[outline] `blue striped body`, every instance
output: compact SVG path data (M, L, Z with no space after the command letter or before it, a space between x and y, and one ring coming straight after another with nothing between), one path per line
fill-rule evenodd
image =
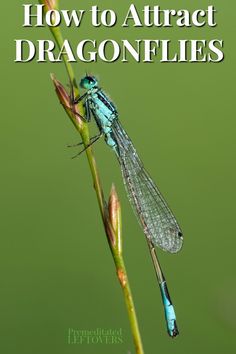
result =
M101 89L96 87L88 90L86 99L88 104L88 106L92 113L99 129L102 134L103 132L107 145L117 152L117 145L112 133L112 125L115 119L118 119L118 113L115 107L111 101L107 97Z
M164 306L165 316L167 324L167 330L169 334L171 337L175 337L179 333L176 325L176 317L173 305L172 304L168 291L166 283L166 281L163 281L160 285L161 293Z

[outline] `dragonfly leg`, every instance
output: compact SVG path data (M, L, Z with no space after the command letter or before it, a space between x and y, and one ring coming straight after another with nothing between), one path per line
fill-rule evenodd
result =
M84 144L85 143L82 142L74 144L70 145L67 145L68 148L80 146ZM93 140L100 137L100 134L92 137L91 136L90 142L93 142Z
M102 137L103 133L101 133L95 137L93 138L95 139L86 146L85 147L84 149L79 152L79 153L72 157L72 159L73 159L79 156L84 152L90 147L98 140Z
M62 104L64 107L64 108L68 109L75 115L82 119L83 121L88 122L89 122L89 119L88 118L83 116L79 113L74 110L73 108L66 105L62 103Z
M70 98L73 105L77 104L84 99L85 99L86 95L87 97L87 92L86 92L81 96L75 97L74 93L74 89L72 83L71 86Z
M90 112L87 101L83 104L85 111L85 116L83 116L74 109L74 106L84 99L86 97L87 93L86 93L81 96L77 98L74 97L74 91L73 86L71 83L70 100L70 106L68 106L64 104L62 105L67 109L68 109L75 115L81 118L83 121L88 122L90 121Z

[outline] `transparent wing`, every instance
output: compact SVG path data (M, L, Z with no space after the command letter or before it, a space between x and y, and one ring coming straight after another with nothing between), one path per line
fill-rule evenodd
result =
M183 236L180 228L172 212L165 201L157 187L145 169L130 139L118 120L115 120L112 126L113 134L118 146L117 153L122 172L123 179L129 199L146 236L151 240L153 244L168 252L175 253L181 249L183 242Z

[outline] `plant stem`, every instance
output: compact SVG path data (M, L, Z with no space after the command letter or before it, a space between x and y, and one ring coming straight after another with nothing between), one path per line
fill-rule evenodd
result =
M122 256L115 256L114 259L116 265L117 273L124 295L128 314L132 333L135 346L136 353L139 354L144 354L141 337L138 324L135 308L129 283L123 258Z
M118 247L112 245L112 240L117 240L117 234L120 239L120 230L121 226L120 224L116 235L109 219L108 210L104 196L94 155L91 146L86 149L86 153L91 173L100 211L110 247L117 271L117 275L123 290L133 338L137 354L144 354L143 348L136 315L135 308L124 262L120 248L121 240L119 239L117 243ZM77 117L72 111L68 109L70 107L63 106L72 121L75 127L80 134L85 146L89 144L90 140L88 127L87 123ZM67 55L63 53L63 61L67 71L67 73L73 88L76 96L79 96L79 92L72 66L68 61ZM50 31L51 31L59 48L63 45L63 38L59 27L50 27ZM82 102L76 108L81 116L85 114ZM39 0L40 3L44 4L44 0ZM54 86L56 81L54 80Z

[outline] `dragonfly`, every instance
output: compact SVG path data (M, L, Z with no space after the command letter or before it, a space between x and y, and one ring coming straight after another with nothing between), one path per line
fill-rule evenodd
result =
M92 117L95 120L100 134L92 138L90 144L86 146L78 155L97 141L100 137L104 136L105 142L115 153L118 159L121 169L123 180L127 194L129 200L146 237L156 276L159 284L163 305L168 334L173 338L179 334L174 307L170 297L166 281L157 256L155 248L156 246L171 253L178 253L182 247L183 241L183 234L178 224L176 219L156 185L144 167L131 140L121 124L118 117L118 112L115 105L104 91L98 84L98 80L94 76L86 74L81 80L80 87L85 90L85 94L76 98L72 93L72 104L75 105L82 101L85 111L85 115L83 118L86 122L90 122Z

